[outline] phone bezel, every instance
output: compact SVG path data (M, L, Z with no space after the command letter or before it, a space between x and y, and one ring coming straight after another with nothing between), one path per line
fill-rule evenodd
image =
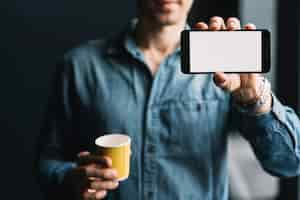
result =
M195 31L205 31L211 32L213 31L209 30L189 29L191 30L183 30L181 33L181 71L185 74L196 74L215 73L213 72L191 72L190 69L191 69L190 64L190 45L189 47L190 41L190 34L188 33ZM257 29L255 30L235 30L233 31L250 32L248 31L254 32L252 31L258 32L256 31L262 32L262 71L244 72L238 72L240 71L232 72L225 72L228 73L266 73L270 71L271 62L271 58L270 37L270 33L268 30L264 29ZM222 31L229 31L227 30L219 30Z

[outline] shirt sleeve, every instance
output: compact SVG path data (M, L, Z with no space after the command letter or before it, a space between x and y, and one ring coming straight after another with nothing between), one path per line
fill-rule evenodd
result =
M37 147L37 155L35 167L35 174L37 175L38 181L42 191L49 200L53 196L57 195L63 180L65 173L76 166L71 155L72 150L65 142L72 132L72 123L74 116L74 112L76 104L73 98L75 93L72 83L72 68L70 63L65 60L57 64L57 70L54 77L54 81L52 85L52 89L49 100L49 104L47 110L45 120L41 129Z
M241 113L233 108L233 124L238 128L241 133L250 143L253 148L255 153L263 168L273 175L278 176L290 177L298 175L300 170L299 138L300 136L300 121L294 110L289 107L282 105L276 97L272 93L272 108L270 112L256 116L251 116L244 113Z

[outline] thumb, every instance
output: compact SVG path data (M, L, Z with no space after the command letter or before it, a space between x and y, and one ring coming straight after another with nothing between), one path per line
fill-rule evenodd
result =
M214 81L217 86L221 86L225 83L227 79L226 74L220 72L216 72L214 75Z
M78 152L77 157L81 157L85 156L90 155L90 152L86 151L83 151L79 153Z
M213 79L214 79L215 84L219 87L224 90L229 90L230 88L230 80L226 74L221 72L216 72L214 75Z
M220 72L216 72L214 75L214 81L217 86L224 90L228 92L232 92L239 88L240 86L240 79L238 74L227 74Z

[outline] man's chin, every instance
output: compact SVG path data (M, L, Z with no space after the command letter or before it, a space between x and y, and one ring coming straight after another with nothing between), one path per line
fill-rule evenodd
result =
M172 16L157 16L155 17L158 24L166 26L174 25L178 24L180 20L176 17Z

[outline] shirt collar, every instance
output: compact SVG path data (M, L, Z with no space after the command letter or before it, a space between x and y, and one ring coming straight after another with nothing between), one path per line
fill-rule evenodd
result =
M123 42L123 46L124 46L126 51L128 52L134 57L138 59L142 59L144 62L143 54L139 48L138 47L136 41L134 37L134 33L136 29L136 26L138 21L136 18L132 20L129 26L129 28L125 35L124 41Z
M134 31L135 31L138 20L137 18L134 19L130 21L130 22L124 30L115 37L110 40L109 40L106 51L108 55L119 55L124 50L126 51L135 57L140 59L142 58L143 60L143 55L141 51L138 47L134 38ZM180 53L181 48L180 46L173 52L176 53ZM185 29L189 30L190 26L186 23Z

